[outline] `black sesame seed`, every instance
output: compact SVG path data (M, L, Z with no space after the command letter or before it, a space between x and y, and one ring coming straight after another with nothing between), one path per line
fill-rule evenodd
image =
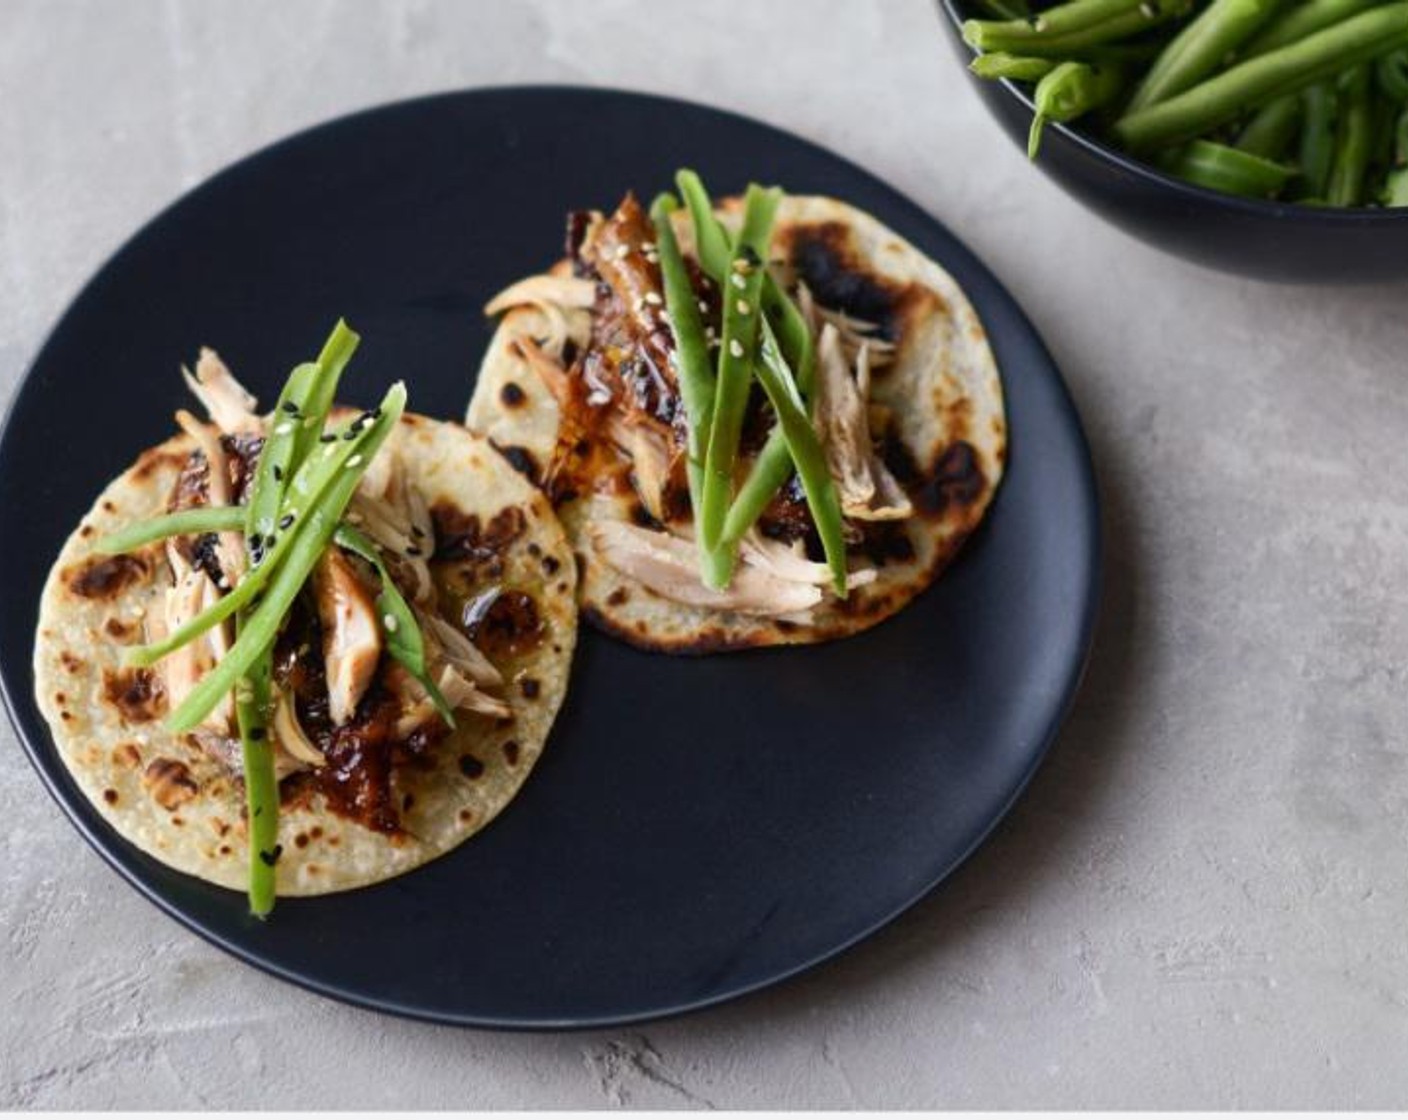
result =
M319 437L321 443L331 443L336 441L337 437L335 433L325 433Z
M292 401L285 401L282 406L283 411L291 415L298 415L298 407L296 403Z
M257 551L261 550L263 546L264 538L262 534L255 532L248 539L248 543L251 551Z
M342 438L349 441L355 439L360 433L360 429L354 424L345 431Z
M276 864L282 853L282 845L276 844L271 851L261 850L259 854L261 860L267 866L272 867Z
M251 740L257 741L261 741L265 740L267 734L265 729L261 727L253 727L248 730L248 735Z
M293 523L295 519L295 515L291 513L281 518L278 523L278 529L288 529Z
M274 464L272 469L272 473L275 481L281 481L283 477L283 469L278 464Z

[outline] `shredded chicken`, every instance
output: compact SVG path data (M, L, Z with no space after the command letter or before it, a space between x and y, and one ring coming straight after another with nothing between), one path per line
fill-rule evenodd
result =
M323 652L329 699L329 715L335 725L342 725L350 719L374 677L381 653L381 640L377 615L371 596L348 561L337 548L328 548L313 571L312 584L323 635Z
M485 315L493 316L516 307L531 306L542 315L546 327L538 341L545 352L561 360L569 341L580 347L587 346L591 332L590 310L596 298L596 286L593 281L571 276L540 274L518 281L496 295L485 307Z
M187 385L204 407L214 423L226 434L263 432L262 419L254 412L258 401L237 380L215 351L202 347L194 374L184 366L182 372Z
M870 386L868 347L862 344L858 356L858 375L853 378L841 346L839 330L829 323L821 329L817 352L816 413L829 469L835 480L844 515L859 520L896 520L911 517L914 507L877 454L872 444L867 399Z
M221 594L206 572L189 564L176 546L175 539L169 538L166 545L166 554L173 576L173 585L165 590L162 613L148 612L149 640L159 640L189 622L218 600ZM199 681L230 649L229 623L223 622L208 629L205 633L168 654L160 663L169 705L174 709L184 701ZM202 728L221 736L230 736L234 729L234 701L232 695L226 695L201 724Z
M838 331L842 348L848 362L855 364L862 346L869 348L871 368L881 368L893 362L896 348L894 343L878 336L878 325L817 304L806 283L798 283L798 305L815 338L827 323Z
M700 581L696 543L681 535L645 529L621 520L601 518L589 522L592 542L607 564L663 597L682 604L757 616L801 620L824 599L830 576L827 566L806 560L800 550L752 536L741 543L739 563L729 587L721 592L708 588ZM854 588L874 581L873 568L850 574L847 587Z
M374 458L360 481L348 508L347 519L371 537L380 547L387 563L400 585L407 589L413 602L424 604L434 601L435 591L427 561L433 545L433 524L423 498L416 487L410 485L403 461L392 447L384 447Z
M178 410L176 414L178 425L195 440L205 458L207 466L207 501L211 507L229 506L232 502L228 460L218 432L199 421L187 410ZM215 552L227 589L233 587L243 573L245 555L243 539L239 533L229 531L218 534Z
M271 722L276 744L296 760L313 767L326 765L327 759L308 737L298 718L293 697L280 692L275 703L273 718Z

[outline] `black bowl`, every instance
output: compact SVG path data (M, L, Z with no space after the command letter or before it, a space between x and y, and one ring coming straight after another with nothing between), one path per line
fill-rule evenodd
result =
M1408 279L1408 209L1330 209L1240 198L1204 189L1167 175L1072 128L1050 123L1043 133L1037 164L1081 203L1128 232L1157 247L1206 266L1266 280L1296 283L1347 283ZM1004 129L1024 150L1034 110L1029 93L1016 83L974 78L981 98ZM958 0L938 0L965 68L975 52L962 40L963 4Z

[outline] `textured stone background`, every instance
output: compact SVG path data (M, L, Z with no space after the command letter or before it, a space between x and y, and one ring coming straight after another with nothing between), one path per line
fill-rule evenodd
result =
M1084 412L1103 482L1109 533L1108 598L1093 665L1077 711L1042 774L992 841L937 894L873 942L787 988L696 1017L629 1032L537 1037L458 1032L383 1019L304 994L235 963L165 919L98 862L43 793L6 728L0 734L0 1106L310 1106L1402 1106L1408 1103L1408 720L1408 490L1407 287L1354 291L1283 289L1222 277L1157 254L1103 225L1049 185L989 123L950 53L928 0L817 2L230 3L3 0L0 20L0 393L7 393L78 286L141 221L217 168L299 127L387 99L468 85L544 80L619 85L713 101L795 130L869 166L955 228L1006 281L1046 335ZM765 50L767 64L741 60L737 40Z

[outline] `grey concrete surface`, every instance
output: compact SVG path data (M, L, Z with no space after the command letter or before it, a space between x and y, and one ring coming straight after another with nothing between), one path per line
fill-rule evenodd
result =
M800 132L870 167L955 228L1007 282L1048 339L1082 408L1099 465L1108 517L1108 596L1086 689L1046 768L989 844L939 892L870 944L788 987L695 1017L626 1032L555 1036L474 1034L378 1018L292 989L235 963L165 919L98 862L43 793L6 727L0 734L0 1106L663 1106L1408 1106L1408 496L1407 289L1283 289L1211 274L1162 255L1105 226L1042 179L992 127L944 43L928 1L388 3L2 0L0 18L0 385L7 394L75 289L143 219L221 166L290 131L358 107L431 90L533 80L619 85L712 101Z

